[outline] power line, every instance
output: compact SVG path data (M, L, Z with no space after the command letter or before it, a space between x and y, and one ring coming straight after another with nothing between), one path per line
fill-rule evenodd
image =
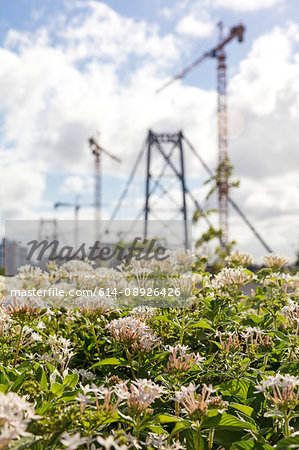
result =
M145 150L145 143L147 142L144 142L136 160L130 175L117 203L113 211L108 224L106 228L105 233L109 232L108 231L109 226L116 216L128 191L129 188L133 180L139 164L142 156Z

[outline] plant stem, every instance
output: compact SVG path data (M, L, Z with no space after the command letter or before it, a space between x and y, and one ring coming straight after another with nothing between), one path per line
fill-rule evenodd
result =
M17 360L20 348L20 346L22 335L23 330L24 326L24 324L23 322L20 326L20 330L18 338L17 343L16 351L13 364L13 367L17 366L16 365Z
M196 446L196 450L200 450L201 444L201 438L200 434L201 428L201 422L198 422L197 420L196 425L197 433Z
M175 401L175 413L176 417L179 417L179 402L177 401ZM176 435L176 439L178 442L179 438L179 434L177 431Z
M125 350L128 361L130 365L132 376L135 381L136 379L135 372L133 367L132 360L130 353L127 347L125 347Z
M211 450L212 450L213 446L213 442L215 429L214 428L210 428L209 433L208 449Z
M183 343L184 334L185 330L185 306L183 309L183 315L181 329L180 333L180 337L179 344L182 345Z
M284 416L284 424L285 434L284 432L285 437L289 437L291 433L290 434L289 419L289 415L285 413Z
M137 414L136 424L135 429L136 430L135 433L137 439L139 440L140 426L140 416L141 415Z
M94 339L98 355L98 356L100 355L100 351L96 335L94 325L90 323Z

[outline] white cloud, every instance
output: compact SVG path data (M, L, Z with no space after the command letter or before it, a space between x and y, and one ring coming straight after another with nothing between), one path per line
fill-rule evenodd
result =
M286 253L293 259L298 243L299 232L298 228L299 192L298 169L299 164L297 134L297 126L299 118L299 70L294 57L298 30L292 25L285 27L277 27L271 32L256 39L246 59L241 62L239 73L231 79L229 87L230 94L229 103L233 109L237 108L242 124L238 137L230 142L230 154L235 167L235 173L241 180L240 189L233 193L239 204L273 249L282 253ZM245 231L245 235L240 234L242 243L251 242L250 233ZM253 251L261 254L262 247L252 240Z
M1 226L5 220L34 219L36 216L36 210L43 207L42 199L42 195L46 186L46 182L44 174L36 170L30 162L22 161L17 160L13 152L0 150L1 170L1 178L0 201L2 206L0 215L1 221Z
M179 21L176 27L176 31L181 34L189 36L197 37L201 38L204 37L208 37L212 35L215 29L214 23L210 21L197 18L192 14L188 14Z
M286 0L212 0L213 6L225 9L229 9L237 11L257 11L263 9L268 9L283 3Z
M173 34L161 35L156 25L150 25L142 20L138 22L132 19L121 16L106 4L91 0L73 2L72 7L76 13L75 17L64 27L58 33L59 37L66 40L68 54L72 59L77 60L87 58L96 57L101 59L105 57L113 61L116 66L124 63L127 59L133 55L140 57L149 57L153 59L161 58L161 65L176 59L178 50L179 42Z
M84 181L82 177L78 176L68 176L70 177L66 177L60 189L60 192L66 194L82 194L84 191Z

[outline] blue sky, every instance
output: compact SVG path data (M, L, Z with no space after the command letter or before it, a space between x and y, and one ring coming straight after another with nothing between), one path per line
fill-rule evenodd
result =
M93 201L93 165L86 139L100 131L101 144L124 160L120 167L108 158L103 158L103 216L108 219L149 129L174 132L182 129L211 167L215 168L217 158L216 61L209 59L159 96L154 95L155 89L201 54L214 46L217 40L216 24L221 19L228 28L241 22L246 26L245 43L232 42L227 46L230 138L229 152L241 185L232 195L272 248L293 258L298 244L298 158L297 125L299 118L299 48L298 7L296 0L117 0L112 1L12 0L0 2L0 107L1 127L0 156L3 185L0 193L2 230L5 219L21 219L58 216L62 218L72 218L73 212L69 209L54 211L53 204L58 201L73 202L76 195L80 195L80 201L86 205ZM186 152L187 182L203 207L215 207L216 198L205 202L206 187L202 184L208 177L190 154ZM265 251L233 213L230 217L230 236L237 240L241 249L250 251L259 259ZM143 206L145 162L140 167L121 217L131 218ZM93 217L92 208L85 208L81 214L88 219ZM194 207L189 203L190 215Z

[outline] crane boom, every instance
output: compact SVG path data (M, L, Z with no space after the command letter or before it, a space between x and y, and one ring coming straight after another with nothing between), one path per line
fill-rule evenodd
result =
M230 34L215 47L209 51L204 53L203 55L196 59L188 66L172 78L165 84L163 86L156 90L156 93L160 93L162 91L177 80L184 78L185 75L204 60L209 57L215 57L218 51L220 50L227 44L235 37L238 37L239 42L243 42L243 34L245 30L243 24L238 26L234 27L230 30Z
M216 57L218 61L217 72L218 106L218 159L217 182L218 194L219 216L219 224L222 231L222 241L221 245L224 250L228 243L228 195L229 191L228 174L228 155L227 148L228 142L227 119L226 83L226 56L223 48L236 37L242 43L245 27L241 24L231 28L229 35L223 39L223 26L221 22L218 24L220 32L220 37L218 45L206 52L155 92L159 93L178 79L181 79L190 71L208 57Z
M121 162L121 160L117 157L106 150L101 146L98 143L94 138L90 138L89 141L89 143L91 147L93 146L96 148L93 150L93 154L95 154L98 152L102 152L106 154L111 158L119 162Z

